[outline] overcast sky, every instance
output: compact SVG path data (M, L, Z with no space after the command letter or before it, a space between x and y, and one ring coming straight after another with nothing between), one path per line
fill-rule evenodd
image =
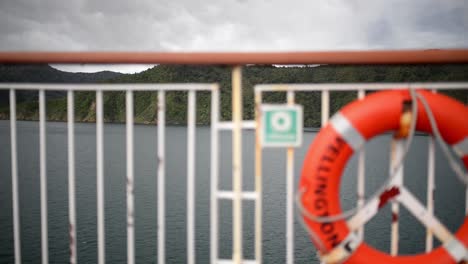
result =
M109 1L87 0L0 0L0 50L5 51L187 51L286 51L331 50L397 49L442 48L468 48L468 1L458 0L310 0L299 1L285 0L205 0L201 1L179 0L115 0ZM114 69L104 66L69 66L57 65L61 69L75 71L87 71L110 69L127 72L140 71L150 66L122 65Z

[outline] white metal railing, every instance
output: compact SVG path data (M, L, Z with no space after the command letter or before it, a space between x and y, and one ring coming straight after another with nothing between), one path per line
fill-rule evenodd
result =
M262 92L287 92L287 104L292 104L294 101L294 92L321 92L321 127L327 124L330 114L330 91L357 91L357 99L364 99L366 91L370 91L392 89L399 89L403 90L412 89L427 89L436 92L436 90L451 90L468 89L468 83L462 82L449 82L445 83L361 83L339 84L260 84L255 86L256 99L256 109L262 104ZM424 217L419 216L417 217L426 227L426 252L432 251L433 245L433 233L436 231L439 238L443 236L448 237L450 233L437 219L434 215L434 201L433 192L435 188L434 178L435 170L435 149L433 137L429 137L428 162L427 211L422 205L408 190L403 187L404 191L400 198L396 200L403 203L414 215L417 212L425 212ZM294 177L294 148L288 148L286 158L287 196L286 207L287 205L286 226L286 262L289 264L294 263L294 248L293 244L294 232L294 219L291 215L294 207L294 203L292 199L294 195L293 181ZM365 151L363 147L358 154L357 179L357 206L361 208L364 204L365 200ZM366 208L363 208L360 212L348 221L348 225L355 227L358 235L362 240L364 236L364 225L376 212L371 215L365 215ZM398 221L392 222L391 247L391 255L398 255ZM403 175L403 166L401 166L396 179L399 185L402 185ZM398 214L398 202L392 202L392 211ZM467 187L466 203L464 203L468 209L468 189ZM257 142L258 149L262 150L261 142ZM429 226L429 222L433 223L432 230ZM257 113L257 120L262 120ZM258 171L261 179L261 170ZM401 141L396 144L402 145ZM261 156L258 157L261 161Z
M76 263L76 213L75 190L74 95L75 91L96 91L97 196L98 232L98 263L105 263L104 205L103 100L103 91L125 91L126 113L126 141L127 183L126 187L127 207L127 263L135 263L134 206L134 105L133 92L138 91L158 91L157 155L158 159L157 177L158 193L157 199L158 217L157 222L158 228L157 257L158 263L165 263L165 163L166 91L184 91L188 92L187 126L187 263L195 263L195 155L196 92L201 91L211 91L211 106L210 209L211 232L210 237L210 259L212 263L262 263L262 151L259 130L256 131L255 162L255 192L244 192L242 188L242 165L241 160L242 146L242 129L260 128L259 108L263 92L287 92L287 104L294 104L296 92L321 91L321 125L326 124L330 115L330 91L357 91L357 98L363 99L367 90L422 88L434 90L467 89L468 83L404 83L382 84L281 84L275 85L264 84L255 86L256 120L242 121L241 69L237 66L233 72L233 122L220 122L219 117L220 94L218 84L20 84L0 83L0 89L10 90L10 111L12 183L15 263L21 263L18 185L18 171L16 113L16 90L35 90L39 92L41 211L41 240L42 262L48 264L46 160L46 115L45 92L49 90L67 91L68 163L68 180L70 239L70 263ZM286 263L294 263L294 176L295 148L288 148L286 154L286 207ZM218 199L228 199L233 201L233 260L218 260L218 216L219 210ZM219 160L219 132L225 130L233 130L233 191L218 190ZM242 200L250 200L255 202L255 260L244 260L242 254ZM429 139L427 209L428 215L433 216L433 203L435 150L434 141ZM364 205L365 153L362 149L359 154L357 183L358 205ZM432 231L427 228L426 251L432 250L433 238ZM359 236L363 237L364 229L359 227ZM410 193L404 193L405 198L413 199ZM398 233L391 238L398 240Z
M233 67L232 76L232 85L233 89L232 100L232 122L212 122L212 129L216 132L212 132L212 154L211 194L211 254L210 259L211 263L234 263L238 264L243 263L261 263L262 249L262 212L261 208L262 199L261 186L262 182L261 177L261 173L258 172L261 166L258 158L256 158L255 167L255 191L242 191L243 172L242 167L242 130L256 128L259 124L253 120L244 121L242 117L242 105L241 66ZM233 201L233 250L232 259L219 259L218 252L218 199L227 199ZM218 143L218 132L226 130L232 131L232 191L220 190L218 184ZM243 200L255 202L255 259L246 260L243 256L242 211L242 204ZM218 113L219 104L215 104L216 110L212 112ZM256 157L261 154L256 147ZM258 146L258 137L257 142L256 146Z
M77 263L76 238L75 156L74 127L74 91L96 91L96 117L97 203L98 263L105 263L104 174L104 158L103 143L104 138L103 91L125 91L126 113L126 155L127 171L126 175L127 219L127 263L135 263L134 206L134 109L133 91L158 91L158 147L157 151L158 161L158 227L158 263L165 263L165 91L187 91L189 96L188 103L188 125L187 178L188 185L187 194L187 258L190 263L195 263L195 151L196 91L211 91L213 110L211 114L212 128L212 153L218 153L217 131L213 129L218 122L219 88L217 84L122 84L113 85L107 84L87 84L83 85L67 84L19 84L1 83L0 90L8 89L10 93L10 121L11 137L12 189L15 264L21 263L21 244L18 189L18 169L16 115L16 90L36 90L39 94L40 152L40 196L41 218L41 249L42 263L49 263L47 219L47 182L46 167L47 161L46 138L46 107L45 92L49 90L67 91L68 174L69 184L68 189L70 253L70 263ZM211 175L217 177L217 166L212 166ZM217 156L212 154L212 161L217 162Z

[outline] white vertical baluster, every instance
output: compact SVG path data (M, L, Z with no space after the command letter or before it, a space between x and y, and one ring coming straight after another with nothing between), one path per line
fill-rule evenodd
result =
M104 217L104 213L105 209L104 202L104 181L103 146L103 93L101 89L96 92L96 130L97 136L96 134L97 143L96 141L97 151L97 219L98 231L97 229L98 237L98 264L105 264L105 240Z
M399 231L399 220L398 222L399 214L399 205L397 201L392 201L392 213L391 236L391 245L390 254L395 257L398 253ZM405 139L394 139L392 142L392 147L393 147L391 155L391 171L393 171L393 167L397 165L396 163L400 160L404 152L405 146ZM392 183L392 187L393 186L399 187L403 185L403 163L397 171L394 179Z
M427 195L427 210L430 215L433 215L434 209L434 201L435 179L435 144L434 139L431 135L428 142L428 172ZM433 234L430 228L426 228L426 252L430 252L433 247Z
M42 263L46 264L49 260L48 259L48 223L47 219L48 215L47 210L47 178L46 155L46 117L45 94L45 90L39 90L39 108L40 130L40 192L41 202L40 200L41 208L41 245Z
M256 200L255 209L255 258L258 264L262 264L262 148L260 134L261 113L260 108L262 101L262 93L258 91L255 91L256 131L255 162L255 191L258 196Z
M465 215L468 215L468 186L465 190Z
M358 175L357 190L358 202L357 204L358 208L364 207L365 197L365 148L363 147L359 150L358 163ZM364 225L362 225L357 231L358 236L362 240L364 237ZM362 100L365 96L365 91L361 89L362 90L358 90L358 99Z
M329 91L327 90L323 90L321 93L321 126L324 127L328 121L330 113L330 105L329 107L330 100Z
M133 143L134 125L133 117L134 115L133 110L134 106L133 101L133 91L126 91L126 142L127 164L127 179L126 183L127 199L127 263L132 264L135 262L135 239L134 226L135 222L134 217L134 141Z
M187 262L190 264L194 264L195 262L195 193L195 132L196 110L196 96L195 91L192 90L188 92L188 139L187 162L187 233L187 244Z
M158 114L157 121L158 137L157 141L158 145L157 153L158 159L158 179L157 183L158 187L158 195L157 199L158 209L158 227L157 231L158 237L158 264L165 264L165 107L166 109L165 100L165 91L158 91Z
M75 264L77 261L76 229L76 218L75 183L75 159L74 124L74 93L71 89L67 93L67 112L68 118L67 122L68 126L68 178L69 210L69 232L70 254L70 263Z
M16 95L15 90L11 89L10 92L10 125L11 147L11 166L12 188L13 215L14 239L15 264L21 264L21 248L20 225L19 208L18 185L18 176L17 153L17 144L16 121Z
M235 66L232 71L232 118L233 122L232 143L233 152L232 161L233 193L234 191L233 208L233 258L234 264L241 264L243 257L243 253L242 244L243 240L242 217L242 79L241 66Z
M433 215L434 211L434 202L435 180L435 141L432 135L428 140L428 167L427 174L428 172L427 193L427 210L429 214ZM432 251L433 247L433 232L428 227L426 230L426 252ZM433 93L437 92L433 89Z
M330 106L330 100L329 91L327 90L322 90L321 95L321 127L324 127L327 123L329 118Z
M218 198L217 200L218 182L219 167L218 165L219 145L218 134L219 132L217 126L219 119L219 89L217 85L216 88L212 90L211 97L211 165L210 170L211 183L210 202L211 210L210 208L211 222L211 253L211 263L216 263L218 256Z
M294 148L290 146L287 150L287 164L286 168L287 190L287 199L286 204L287 208L286 221L286 228L287 250L286 248L287 255L286 259L288 264L294 264L294 216L293 218L294 208L293 200L294 192ZM287 95L287 102L290 106L294 104L294 92L288 90Z

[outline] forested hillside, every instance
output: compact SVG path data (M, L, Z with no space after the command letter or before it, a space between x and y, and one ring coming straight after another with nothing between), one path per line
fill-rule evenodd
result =
M15 82L54 83L89 83L100 82L104 80L108 80L123 75L120 73L107 71L92 73L78 73L64 72L56 69L46 64L32 65L10 65L0 64L0 82ZM17 100L19 103L26 101L37 100L37 93L19 91L17 94ZM8 102L8 95L6 91L0 91L0 107ZM65 96L63 92L52 92L54 91L48 93L50 98Z
M325 65L313 67L277 67L269 65L243 67L244 119L253 119L254 110L253 93L253 85L264 83L339 83L362 82L405 82L468 81L468 65L425 65L403 66L355 66ZM230 68L217 66L195 66L161 65L137 74L113 76L107 79L95 80L100 82L123 83L219 83L221 87L221 113L222 119L230 119L231 113L231 90ZM155 123L157 115L157 92L135 92L135 120L139 123ZM166 96L167 106L167 121L171 124L183 124L186 119L186 110L187 92L168 92ZM304 124L309 127L318 126L320 121L320 93L297 93L296 98L297 102L304 105ZM123 92L106 92L104 96L105 122L123 122L125 115L125 100ZM95 92L78 92L76 96L75 111L77 120L92 123L95 119ZM59 97L53 97L49 94L47 102L47 115L50 120L62 121L66 120L66 99ZM208 92L197 93L197 123L204 124L209 123L210 105L210 97ZM18 119L34 120L38 117L37 100L28 100L18 104ZM331 107L332 112L356 98L356 92L332 92L331 97ZM264 102L285 102L285 93L269 93L264 95ZM468 94L465 90L449 93L465 103L468 103ZM8 109L5 104L0 110L0 117L8 119Z

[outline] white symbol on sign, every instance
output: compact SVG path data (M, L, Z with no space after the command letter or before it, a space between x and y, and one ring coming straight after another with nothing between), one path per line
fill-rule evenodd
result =
M292 123L291 117L288 113L284 112L277 112L273 114L271 118L271 125L273 129L279 132L284 132L290 130Z

